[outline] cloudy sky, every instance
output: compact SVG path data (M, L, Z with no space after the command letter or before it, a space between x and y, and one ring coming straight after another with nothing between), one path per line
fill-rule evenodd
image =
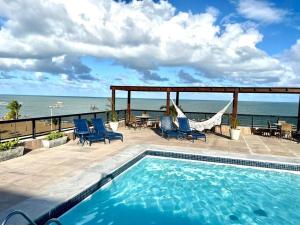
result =
M300 86L300 1L296 0L222 0L206 1L202 0L136 1L87 0L0 0L0 94L80 95L85 96L108 96L110 84L122 85L206 86ZM297 97L288 97L293 101Z

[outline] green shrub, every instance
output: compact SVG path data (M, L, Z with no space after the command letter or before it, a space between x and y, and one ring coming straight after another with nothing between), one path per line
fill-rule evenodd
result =
M15 139L15 140L8 141L6 142L0 143L0 151L5 151L13 149L18 145L19 141L19 139Z
M107 98L108 103L107 104L106 106L108 111L111 111L110 116L110 121L113 122L117 122L118 120L118 115L115 111L115 110L112 109L112 98Z
M64 134L64 133L56 131L51 132L48 136L47 134L46 140L50 140L48 141L53 140L66 136Z
M118 120L118 114L114 111L112 111L111 114L111 120L110 118L111 122L117 122Z
M236 118L232 118L231 121L231 128L235 129L239 126L239 122Z

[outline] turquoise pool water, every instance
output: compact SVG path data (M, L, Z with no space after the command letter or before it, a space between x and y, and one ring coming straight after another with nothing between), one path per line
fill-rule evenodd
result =
M296 225L300 224L300 175L289 173L240 167L164 158L146 157L108 185L99 190L59 218L64 225L95 225L99 224L112 225L196 225L203 224L207 225L228 224L233 224Z

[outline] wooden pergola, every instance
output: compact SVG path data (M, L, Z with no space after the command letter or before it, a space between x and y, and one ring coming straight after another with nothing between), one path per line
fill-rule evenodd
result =
M233 99L232 118L237 120L238 104L238 99L239 93L270 94L300 94L300 88L294 87L169 87L147 86L114 86L114 85L109 88L112 90L112 110L115 111L115 101L116 91L127 91L128 95L127 100L127 116L131 114L131 91L142 92L166 92L166 114L170 114L170 93L172 92L176 93L176 105L179 105L179 96L180 92L193 92L197 93L202 92L202 93L206 92L217 93L233 93ZM300 131L300 99L299 97L298 119L297 130Z

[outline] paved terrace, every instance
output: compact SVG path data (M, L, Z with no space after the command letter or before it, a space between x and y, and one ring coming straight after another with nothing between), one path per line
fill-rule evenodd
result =
M227 138L220 135L212 134L208 134L208 139L206 143L200 140L193 142L186 140L178 140L174 139L168 140L161 138L153 129L129 130L121 127L120 132L123 132L125 139L123 143L120 141L114 141L110 144L98 143L94 143L91 147L87 146L76 145L77 141L71 141L64 145L50 150L42 149L35 150L21 157L0 163L0 219L13 209L22 209L34 218L36 218L61 202L73 196L99 180L103 174L108 173L115 168L133 157L142 151L148 148L194 152L201 154L225 156L253 159L265 159L275 161L300 163L300 144L291 141L252 135L242 135L239 141L232 141Z

